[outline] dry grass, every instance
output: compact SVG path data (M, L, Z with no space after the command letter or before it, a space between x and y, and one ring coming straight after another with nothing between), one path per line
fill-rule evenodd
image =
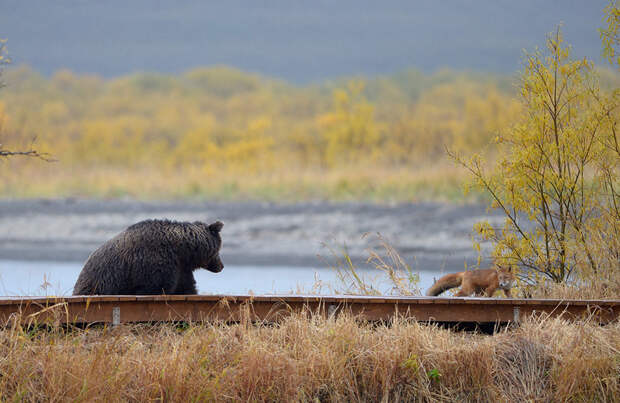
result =
M518 288L515 293L515 297L520 298L557 299L618 299L620 295L620 277L617 273L615 276L602 276L595 278L590 278L577 282L560 283L560 284L549 281L541 281L534 286L522 286Z
M503 331L493 336L454 332L440 328L397 319L390 326L362 323L346 315L329 319L300 315L288 318L276 325L243 323L178 326L172 325L138 325L66 331L58 328L36 331L13 326L0 330L0 401L23 401L347 401L618 401L620 394L620 322L601 327L588 321L569 323L560 319L529 319L517 329Z
M344 294L353 295L375 295L422 296L425 290L419 288L419 274L400 256L398 252L381 234L364 234L369 237L376 246L368 249L367 266L374 269L376 274L363 276L349 255L346 245L342 246L332 243L323 244L330 253L325 261L337 274L335 281L328 283L316 281L310 293L323 293L327 290L329 294L336 295ZM620 295L620 279L617 266L600 267L598 273L586 273L581 277L558 283L543 279L533 282L526 276L517 278L517 284L512 291L514 298L561 299L617 300ZM447 292L444 296L454 295L459 287ZM494 296L503 295L499 290Z
M346 245L339 246L331 243L322 243L330 254L323 258L326 265L336 272L336 277L333 282L327 283L320 281L316 281L310 293L323 294L326 289L330 295L376 295L421 296L423 291L419 288L420 277L391 244L379 233L372 234L366 233L363 238L369 239L378 245L367 249L368 255L366 265L375 270L375 275L364 276L349 255Z

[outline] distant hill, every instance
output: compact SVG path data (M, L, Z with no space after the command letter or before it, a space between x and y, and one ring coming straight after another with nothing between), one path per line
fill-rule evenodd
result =
M567 42L573 45L575 56L588 56L599 61L600 45L597 29L600 25L605 1L534 0L426 1L399 0L382 2L373 0L309 1L284 0L272 1L177 1L130 0L92 1L3 0L0 6L0 38L7 38L10 54L15 64L27 63L45 75L62 68L111 76L140 71L175 73L206 65L227 65L299 83L303 83L354 74L374 75L399 71L412 67L428 72L443 68L503 73L517 71L523 48L531 50L536 46L543 46L545 34L562 22Z

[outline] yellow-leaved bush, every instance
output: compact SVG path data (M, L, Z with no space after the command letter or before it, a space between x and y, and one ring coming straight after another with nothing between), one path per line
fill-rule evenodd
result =
M560 29L547 39L546 51L526 55L520 82L520 93L524 112L520 121L503 131L497 140L499 153L498 159L490 173L485 168L484 159L479 154L467 159L452 151L453 156L474 175L474 185L490 194L493 207L505 212L505 224L500 228L491 228L483 222L475 227L481 239L493 241L496 261L514 263L520 267L526 284L545 279L555 282L602 280L602 284L618 283L620 248L619 180L620 158L616 128L618 120L618 92L601 90L592 63L586 59L570 60L570 47L563 45Z

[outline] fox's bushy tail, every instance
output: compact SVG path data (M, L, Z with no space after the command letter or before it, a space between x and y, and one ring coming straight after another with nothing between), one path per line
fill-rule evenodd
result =
M428 296L437 296L449 289L457 287L461 285L462 281L462 273L451 273L453 274L448 274L442 277L437 281L429 289L426 294Z

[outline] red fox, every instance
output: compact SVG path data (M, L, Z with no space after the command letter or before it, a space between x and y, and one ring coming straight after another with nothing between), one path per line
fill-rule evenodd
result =
M511 299L511 289L515 283L515 278L512 272L512 266L503 267L498 265L498 268L484 269L479 269L448 274L440 278L426 293L427 296L436 296L449 289L461 286L460 290L455 296L470 296L471 294L482 295L483 292L488 297L492 297L497 289L502 289L507 297Z

